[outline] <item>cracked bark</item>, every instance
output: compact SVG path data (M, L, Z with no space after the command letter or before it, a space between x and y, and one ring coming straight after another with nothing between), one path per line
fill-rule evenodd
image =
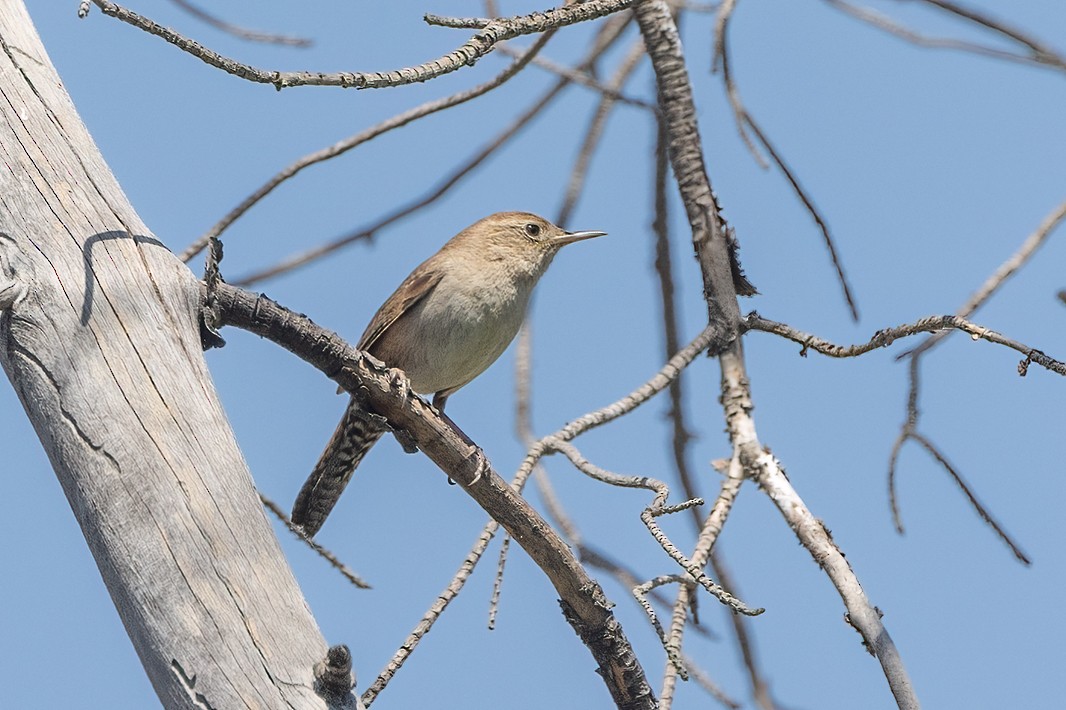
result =
M265 517L204 363L198 335L199 281L150 233L130 206L71 105L20 1L0 3L0 360L44 446L132 642L163 705L168 708L327 707L313 691L312 665L326 655L326 647Z

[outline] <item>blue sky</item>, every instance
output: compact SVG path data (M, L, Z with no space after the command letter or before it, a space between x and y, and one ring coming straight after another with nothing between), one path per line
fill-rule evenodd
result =
M740 3L732 27L733 68L745 103L795 170L832 227L863 317L851 322L818 232L779 174L758 168L738 138L719 77L709 73L712 15L689 15L683 28L710 177L740 240L745 271L762 292L740 306L841 343L862 342L879 329L954 310L1066 196L1065 86L1062 72L907 45L818 3ZM1066 553L1062 545L1064 381L1036 367L1019 379L1016 353L955 335L924 359L921 430L938 444L1034 562L1024 568L979 519L947 475L913 444L902 451L898 484L906 535L894 532L886 492L888 453L905 416L906 366L893 359L908 343L850 361L798 357L796 345L756 332L745 342L759 432L813 512L828 525L891 632L926 708L1059 707ZM224 75L154 38L99 14L79 22L74 1L31 4L31 14L77 108L135 207L158 237L178 252L275 172L293 160L408 108L485 80L505 65L500 54L432 83L372 93L307 87L280 92ZM610 236L566 248L541 284L530 315L534 331L533 423L540 435L630 392L658 369L664 359L650 222L653 126L642 109L621 106L611 118L570 229L604 229ZM10 387L0 387L4 475L0 591L0 684L11 707L149 708L157 703L45 456ZM480 530L486 516L427 461L384 439L368 456L319 538L375 586L370 592L352 589L281 529L279 535L327 641L351 646L361 689L368 685L448 581ZM512 549L496 631L485 630L495 551L377 703L382 707L580 708L610 705L591 658L560 616L551 587L522 552ZM282 186L225 234L224 273L232 279L363 225L426 191L501 129L555 79L532 68L489 96L367 144ZM596 95L574 86L521 136L436 204L365 243L256 287L355 341L373 312L407 273L455 232L491 211L520 208L554 217ZM789 708L893 708L879 667L844 621L840 599L765 496L748 485L727 524L718 546L746 602L769 610L748 625L774 697ZM376 70L412 65L443 53L465 40L466 32L424 26L422 11L478 15L480 4L262 3L225 11L228 21L314 38L310 51L258 46L224 36L160 0L141 0L133 8L248 64L277 69ZM206 357L260 490L288 508L345 405L322 375L263 340L230 329L227 347ZM603 488L555 457L545 462L558 492L586 538L650 577L676 571L640 525L645 493ZM1066 286L1064 235L1059 234L973 319L1061 359L1066 355L1066 308L1054 295ZM524 455L513 434L513 351L449 401L449 412L506 477ZM672 479L665 398L576 442L590 460L616 472ZM706 495L718 488L710 461L727 455L715 362L701 357L685 374L687 413L696 437L689 458ZM724 612L703 597L700 612L710 638L687 635L686 651L732 696L752 706ZM680 204L673 199L674 256L683 341L700 332L705 312ZM978 4L1065 52L1066 6L1037 1ZM649 626L624 589L598 573L655 687L665 659ZM928 34L997 41L907 2L874 6ZM562 62L581 56L591 31L572 27L552 40L543 56ZM692 682L680 688L676 707L707 706L707 697ZM625 90L636 97L655 97L646 63ZM692 547L689 519L663 523L683 549ZM631 32L603 66L607 77L635 36ZM505 13L536 8L506 2Z

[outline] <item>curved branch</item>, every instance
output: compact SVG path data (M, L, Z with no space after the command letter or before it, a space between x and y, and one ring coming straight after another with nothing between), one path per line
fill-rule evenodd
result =
M343 88L374 89L424 82L474 64L493 49L498 43L524 35L540 33L616 13L634 4L639 0L596 0L515 17L486 20L477 33L456 49L438 58L416 66L381 72L336 72L332 73L265 70L228 58L178 33L128 9L106 0L93 0L103 13L139 28L162 39L208 64L240 78L256 83L273 84L278 90L298 86L334 86Z
M868 342L855 345L843 346L797 330L788 325L763 318L753 311L743 319L744 328L775 334L802 345L801 356L805 356L809 348L829 357L842 358L855 357L892 344L897 339L920 333L934 333L948 329L956 329L970 334L973 340L983 340L1011 348L1026 356L1018 365L1019 375L1025 376L1029 365L1035 363L1054 373L1066 376L1066 364L1039 351L982 326L977 325L961 317L953 315L931 316L909 324L878 331Z

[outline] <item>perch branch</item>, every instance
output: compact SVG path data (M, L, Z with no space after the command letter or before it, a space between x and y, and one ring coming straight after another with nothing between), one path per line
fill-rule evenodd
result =
M258 296L222 283L216 295L223 322L252 332L275 342L310 363L350 392L361 392L374 412L386 417L393 428L404 430L414 443L503 526L541 568L559 593L565 616L598 662L600 673L617 705L629 708L652 708L656 704L644 673L619 623L610 611L610 603L554 530L497 474L478 447L469 445L431 406L412 392L403 376L349 346L335 334L314 325L308 318L288 311L264 296Z

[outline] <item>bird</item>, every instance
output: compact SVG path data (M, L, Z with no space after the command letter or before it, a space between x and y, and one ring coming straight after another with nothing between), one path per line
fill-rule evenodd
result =
M523 322L534 287L563 245L606 235L601 231L566 231L542 217L526 212L500 212L486 217L459 232L416 268L374 314L356 348L405 373L414 392L432 396L432 405L443 414L448 398L487 369L507 349ZM379 417L369 415L361 398L352 397L338 426L296 498L290 518L294 528L310 539L320 530L361 460L388 429Z

